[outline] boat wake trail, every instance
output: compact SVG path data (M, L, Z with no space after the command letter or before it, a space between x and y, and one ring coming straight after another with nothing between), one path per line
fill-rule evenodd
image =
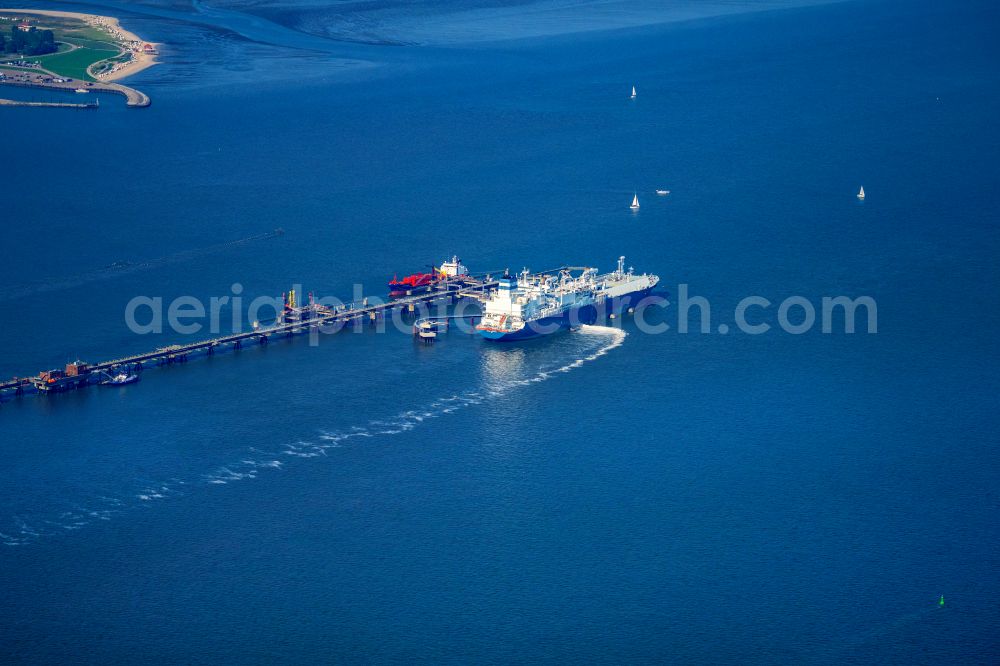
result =
M595 339L601 344L597 349L571 361L552 368L543 368L526 377L516 378L499 378L483 389L468 391L437 399L418 409L407 410L387 420L373 420L363 427L353 427L345 431L322 432L316 440L285 443L282 454L290 457L309 458L325 456L330 449L339 447L351 439L395 435L413 430L427 420L440 417L502 396L514 389L546 381L560 374L567 373L597 359L623 344L627 334L620 329L601 326L584 326L577 332L583 336L603 336Z
M540 362L537 367L525 368L523 355L517 347L495 346L484 351L484 376L481 388L444 396L386 418L369 420L365 425L333 430L319 430L313 437L287 442L272 450L251 447L238 459L214 468L209 472L193 478L170 478L165 481L151 482L147 479L136 480L131 491L112 496L97 495L84 502L71 505L64 511L47 516L15 515L0 525L0 543L10 546L26 545L45 537L73 531L97 522L110 520L116 515L203 488L259 478L263 472L288 469L297 462L328 456L331 450L346 446L354 442L389 437L414 430L427 421L494 400L512 391L557 378L596 360L623 345L627 334L620 329L600 326L584 326L572 335L562 336L557 362Z
M846 640L833 643L831 647L838 661L843 661L851 656L868 649L873 644L889 644L915 632L919 633L919 626L926 622L926 618L942 611L935 602L933 598L928 598L924 606L911 613L906 614L891 620L885 624L863 632Z
M118 261L103 267L68 276L0 287L0 302L22 298L28 296L70 288L97 281L105 280L197 258L205 255L257 241L277 237L284 233L280 228L272 231L214 245L182 251L162 257L135 262L127 261Z

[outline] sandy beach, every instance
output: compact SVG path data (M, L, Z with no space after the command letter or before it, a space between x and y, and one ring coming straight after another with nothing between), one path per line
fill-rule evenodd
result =
M125 50L131 50L133 55L129 62L98 78L102 81L111 81L118 80L137 73L152 66L157 64L156 53L145 53L141 46L148 43L158 50L159 44L144 40L134 33L122 27L119 20L115 17L73 12L50 10L0 8L0 15L17 13L21 14L40 15L78 19L108 32L121 43L121 48ZM128 45L139 45L132 48Z

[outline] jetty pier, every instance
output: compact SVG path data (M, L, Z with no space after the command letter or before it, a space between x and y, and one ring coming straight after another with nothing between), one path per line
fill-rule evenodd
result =
M6 86L66 92L73 92L80 88L96 93L110 93L125 97L127 108L144 108L151 105L151 101L148 95L136 89L121 84L109 82L86 82L43 80L52 78L33 74L29 76L15 70L5 69L0 66L0 86ZM98 108L96 103L87 103L87 108ZM35 104L32 106L55 106L55 104ZM23 107L28 104L18 104Z
M37 108L60 108L83 109L99 109L99 100L78 103L62 102L48 102L28 101L0 99L0 106L32 107Z
M190 343L169 345L147 352L129 355L93 364L80 361L70 363L62 370L47 370L32 376L0 380L0 403L8 396L20 396L30 393L50 394L74 390L101 383L112 373L121 372L139 373L145 368L185 362L197 354L211 355L227 349L239 350L248 344L266 345L271 341L319 331L340 330L349 326L376 324L393 312L416 313L419 306L456 304L460 301L482 301L496 288L497 282L488 276L481 279L464 275L460 280L448 280L437 284L429 291L408 295L388 301L369 304L368 299L335 308L311 303L302 307L287 307L274 323L264 326L254 326L253 330L234 333Z

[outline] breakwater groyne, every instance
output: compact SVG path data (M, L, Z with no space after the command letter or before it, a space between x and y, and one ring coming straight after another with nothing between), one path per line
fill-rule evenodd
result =
M0 106L35 107L60 108L85 109L95 109L99 108L99 101L80 103L44 102L23 101L4 99L0 98Z
M126 106L133 108L144 108L151 105L151 101L148 95L138 90L116 83L105 83L97 82L82 84L75 82L43 82L27 80L20 80L11 77L11 70L6 70L6 79L0 80L0 85L67 92L73 92L79 89L85 89L89 92L110 93L124 96L126 100ZM43 103L34 106L52 106L53 104ZM17 106L26 106L21 103ZM83 84L85 88L79 88Z

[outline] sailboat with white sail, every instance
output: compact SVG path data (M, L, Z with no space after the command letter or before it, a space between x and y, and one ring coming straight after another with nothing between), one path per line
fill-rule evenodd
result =
M633 99L637 98L637 94L635 86L633 84L630 98Z
M630 209L634 210L638 210L640 207L639 200L638 202L637 191L634 195L633 201L630 206Z
M859 193L856 195L859 200L864 200L865 198L865 194L863 186L861 187L860 188Z

